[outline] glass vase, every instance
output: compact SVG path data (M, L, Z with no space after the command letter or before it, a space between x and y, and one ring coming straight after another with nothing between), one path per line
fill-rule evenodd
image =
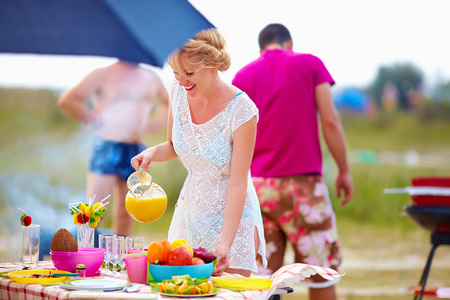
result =
M83 224L77 225L77 239L78 247L94 247L94 228L89 227L89 223L87 223Z

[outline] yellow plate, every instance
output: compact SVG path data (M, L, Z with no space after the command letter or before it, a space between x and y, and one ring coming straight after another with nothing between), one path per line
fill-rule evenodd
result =
M8 276L13 280L20 283L36 284L61 282L69 279L69 276L64 276L52 278L29 278L34 274L44 275L48 275L54 273L71 273L66 271L54 270L33 269L31 270L27 270L13 271L8 273Z
M219 277L212 277L213 280L223 288L229 287L236 288L248 289L261 290L265 290L270 289L272 284L272 280L268 279L258 278L253 278L233 276L223 276Z

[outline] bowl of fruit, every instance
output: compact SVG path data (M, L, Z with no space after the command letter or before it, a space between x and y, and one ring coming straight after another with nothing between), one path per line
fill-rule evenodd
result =
M184 240L177 240L171 243L166 240L155 241L150 244L147 251L147 258L149 267L149 271L154 280L161 282L164 280L170 280L176 276L183 276L187 275L191 278L195 278L199 279L204 277L209 278L212 274L214 267L214 262L216 259L216 255L201 247L196 249L192 249L188 242Z

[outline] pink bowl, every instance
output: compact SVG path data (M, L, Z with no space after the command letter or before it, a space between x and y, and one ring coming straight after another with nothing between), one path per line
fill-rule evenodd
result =
M76 272L76 266L79 264L84 264L86 267L86 276L88 277L95 276L97 272L100 268L104 260L104 254L105 250L101 248L89 248L79 247L77 252L70 252L50 251L51 259L56 269L66 271L72 272Z

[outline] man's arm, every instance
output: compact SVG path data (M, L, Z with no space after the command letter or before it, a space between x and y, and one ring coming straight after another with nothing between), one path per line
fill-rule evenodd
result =
M145 132L159 132L167 127L169 106L169 96L165 86L159 77L151 83L157 87L156 98L151 100L155 102L155 109L151 113L145 125Z
M95 113L86 106L85 103L95 92L98 87L99 87L101 78L101 70L95 70L89 74L75 86L69 89L62 93L58 100L58 106L68 115L72 118L76 120L86 124L95 123Z
M353 185L347 158L345 136L344 131L332 99L330 84L328 83L323 83L316 86L315 91L317 105L320 117L323 135L328 148L336 163L338 168L338 175L335 184L337 197L340 197L342 191L344 193L344 197L340 205L344 205L350 200L353 195Z

